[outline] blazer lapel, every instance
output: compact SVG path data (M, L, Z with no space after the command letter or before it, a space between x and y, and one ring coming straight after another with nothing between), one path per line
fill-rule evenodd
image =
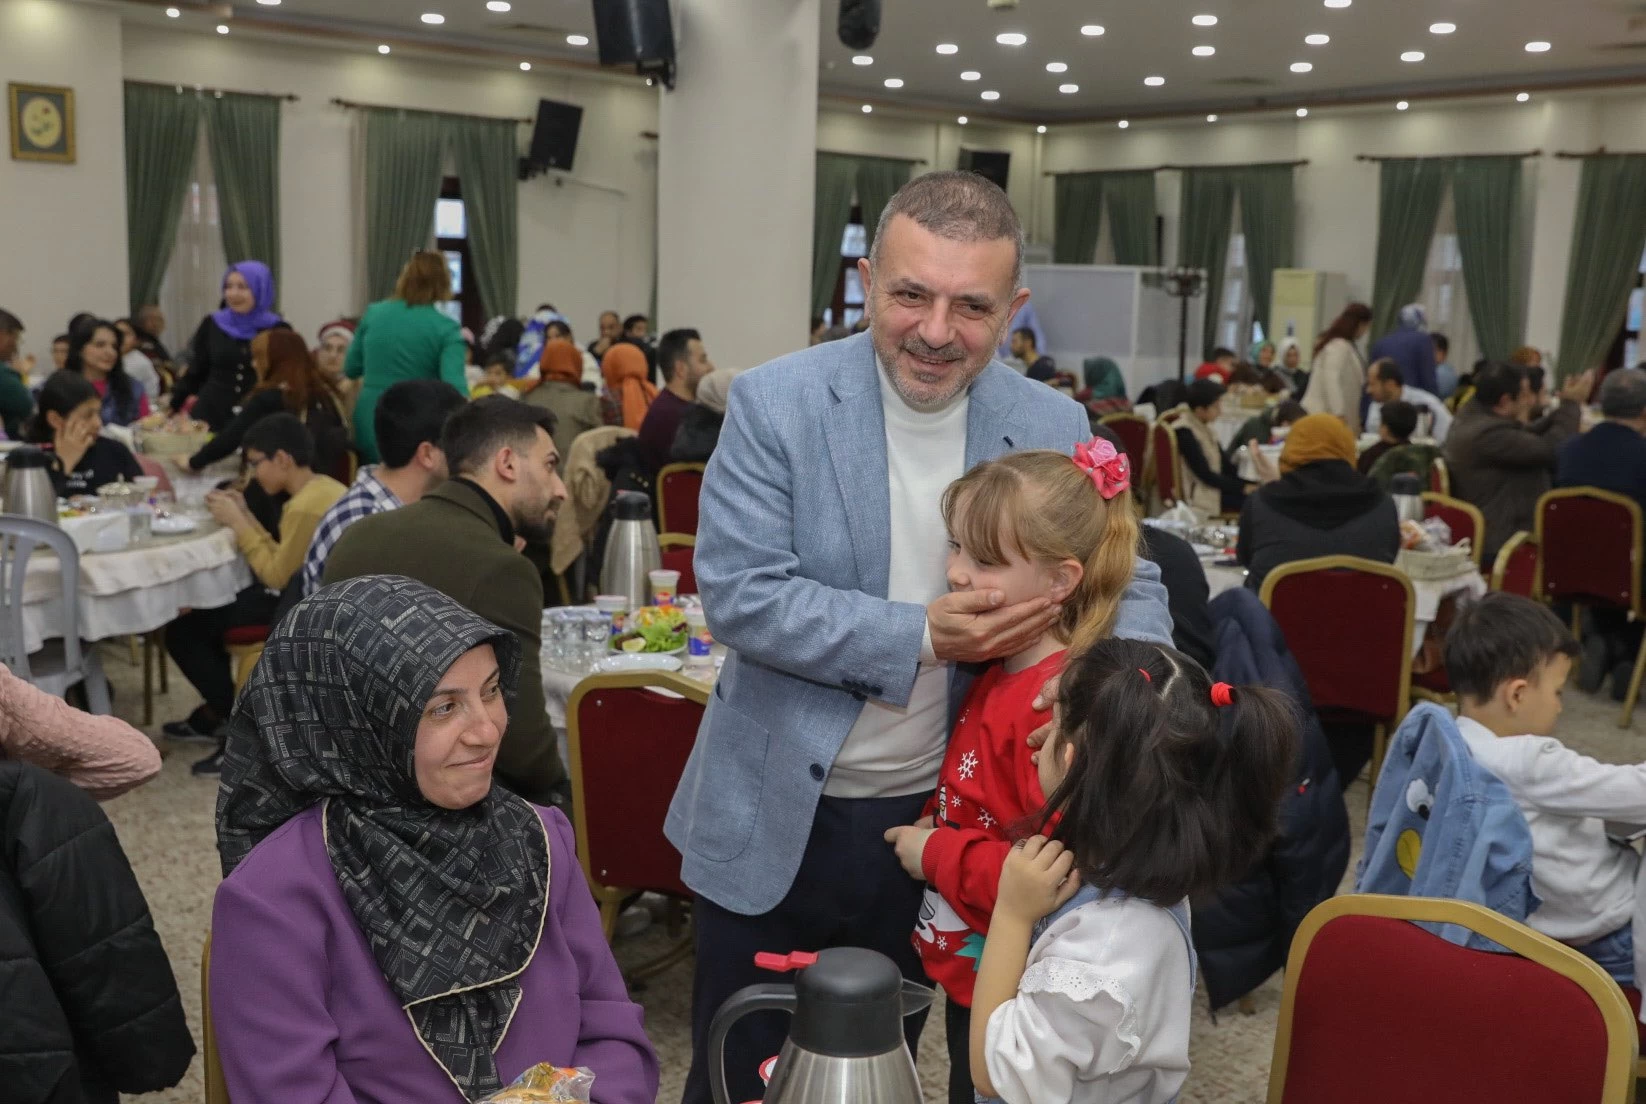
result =
M867 594L885 598L889 587L890 534L889 479L884 418L877 366L870 342L863 340L860 355L854 357L837 372L830 385L837 402L825 415L825 437L843 501L860 587Z
M1016 400L998 372L1012 373L1012 369L991 363L972 385L967 416L967 439L965 464L968 471L980 463L1027 446L1028 442L1015 418Z

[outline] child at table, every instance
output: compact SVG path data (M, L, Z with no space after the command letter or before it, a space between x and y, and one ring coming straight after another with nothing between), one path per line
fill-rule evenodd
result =
M1043 596L1061 605L1061 619L1026 648L983 669L964 700L926 817L917 825L892 829L887 835L909 875L929 883L914 940L929 975L946 990L951 1101L972 1102L966 1054L972 983L1012 828L1040 810L1044 802L1027 737L1051 718L1032 706L1046 681L1061 670L1067 651L1083 649L1111 631L1122 595L1133 575L1138 537L1127 456L1100 437L1080 446L1073 457L1051 451L1020 452L980 465L946 489L941 509L949 534L948 580L951 590L994 590L1010 605Z
M1444 648L1445 667L1459 704L1458 728L1474 757L1505 784L1527 821L1533 844L1532 889L1543 902L1526 921L1530 926L1579 950L1602 966L1622 985L1634 985L1636 974L1632 925L1640 860L1635 850L1609 840L1605 820L1646 824L1646 763L1604 764L1570 749L1552 736L1562 710L1562 693L1579 646L1560 619L1542 603L1496 591L1463 608L1448 631Z
M1040 835L1021 842L1005 858L973 998L969 1063L980 1101L1165 1104L1176 1099L1189 1070L1190 1022L1196 970L1187 898L1215 891L1248 871L1276 831L1280 796L1290 777L1297 746L1297 721L1289 698L1277 691L1217 684L1187 655L1154 643L1109 639L1071 657L1059 686L1060 728L1036 754L1040 787L1049 794Z

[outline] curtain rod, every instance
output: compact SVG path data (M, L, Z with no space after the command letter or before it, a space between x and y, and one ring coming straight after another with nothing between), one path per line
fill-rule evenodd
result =
M128 79L123 83L149 87L173 89L180 94L191 91L200 94L225 95L238 95L270 98L288 102L297 102L301 99L297 94L289 93L250 92L230 89L223 89L183 83Z
M927 164L927 160L920 158L886 157L877 155L854 153L849 153L842 151L819 149L815 152L836 156L893 161L911 164Z
M1306 159L1288 161L1193 165L1169 163L1154 166L1131 169L1043 171L1042 175L1048 177L1067 175L1107 175L1132 172L1186 171L1206 169L1238 169L1280 167L1303 167L1309 165L1310 161Z
M1445 161L1490 158L1532 158L1542 156L1543 150L1537 149L1532 151L1486 154L1466 154L1408 157L1389 155L1378 155L1360 154L1356 155L1356 161L1378 163L1388 161Z
M1557 151L1552 155L1558 159L1584 159L1602 157L1633 157L1646 156L1646 154L1635 152L1609 150L1603 145L1592 151Z
M395 105L385 105L361 103L338 98L331 98L330 103L341 108L359 110L400 111L415 114L440 115L451 117L491 121L505 121L520 124L533 124L536 120L531 118L505 117L446 112L427 109L411 108Z

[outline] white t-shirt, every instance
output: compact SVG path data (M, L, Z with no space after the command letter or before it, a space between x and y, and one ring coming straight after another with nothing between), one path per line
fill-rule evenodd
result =
M1608 765L1571 750L1554 738L1525 735L1500 738L1472 718L1458 717L1457 726L1475 759L1505 784L1528 822L1533 842L1532 888L1543 903L1528 919L1529 926L1565 943L1581 946L1630 924L1635 906L1635 880L1640 861L1635 850L1610 842L1604 829L1606 819L1646 824L1646 764Z
M1101 900L1076 908L1052 924L1031 949L1017 995L994 1010L986 1027L986 1060L990 1081L1005 1104L1121 1104L1163 1104L1173 1099L1187 1078L1193 991L1188 943L1169 911L1139 899Z
M901 400L881 367L879 374L886 429L891 531L888 600L925 606L947 592L947 534L941 518L941 496L949 484L964 474L969 393L964 391L939 411L916 410ZM907 707L897 708L870 698L847 737L824 788L825 795L852 798L875 798L915 794L935 787L947 743L949 664L934 661L927 632L921 662Z
M1430 434L1436 445L1444 444L1450 429L1453 416L1438 397L1421 389L1406 385L1402 391L1401 400L1431 414L1432 424ZM1365 428L1365 432L1376 433L1381 425L1381 404L1373 402L1369 406Z

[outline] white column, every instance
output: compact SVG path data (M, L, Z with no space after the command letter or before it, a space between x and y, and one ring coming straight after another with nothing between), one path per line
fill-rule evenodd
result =
M820 0L676 0L678 75L675 90L662 92L659 116L658 329L691 326L700 330L716 366L745 369L806 345L809 329L820 20Z

